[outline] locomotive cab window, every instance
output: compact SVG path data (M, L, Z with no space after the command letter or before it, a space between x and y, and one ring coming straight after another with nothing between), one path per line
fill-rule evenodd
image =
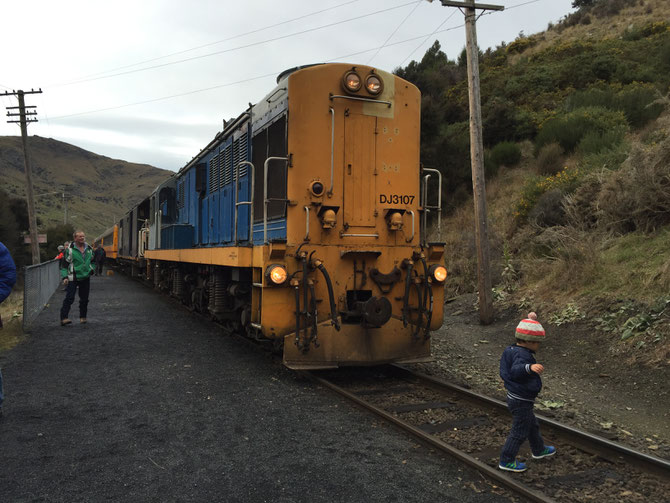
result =
M263 220L264 202L263 204L264 190L263 186L264 180L264 163L268 157L287 157L286 124L286 116L282 116L272 124L254 136L252 145L253 151L253 163L255 167L254 220L258 222ZM287 168L285 162L277 161L269 163L268 178L268 198L286 198ZM284 217L286 213L286 202L273 201L268 204L268 218Z

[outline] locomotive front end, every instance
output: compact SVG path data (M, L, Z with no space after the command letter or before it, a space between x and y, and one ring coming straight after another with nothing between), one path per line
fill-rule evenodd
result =
M351 365L421 361L430 357L430 331L441 327L443 316L443 285L447 272L443 262L443 245L426 240L427 193L439 190L439 173L420 169L420 93L414 85L391 74L368 66L329 64L299 69L284 79L288 95L286 197L286 240L269 241L264 259L263 288L255 302L260 308L265 337L283 337L284 364L292 368L323 368Z

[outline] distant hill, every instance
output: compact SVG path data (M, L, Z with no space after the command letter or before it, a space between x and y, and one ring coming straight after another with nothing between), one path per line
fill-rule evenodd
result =
M68 197L68 219L75 227L84 229L90 237L94 237L110 226L133 205L151 193L157 185L174 173L145 164L138 164L109 158L54 139L31 136L29 142L35 194L44 194L36 198L37 215L40 220L40 229L63 222L64 212L62 192ZM25 197L25 176L21 138L17 136L0 137L0 187L11 195Z

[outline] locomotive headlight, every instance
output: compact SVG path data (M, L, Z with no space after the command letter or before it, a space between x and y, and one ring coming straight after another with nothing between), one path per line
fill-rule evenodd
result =
M274 264L269 266L266 270L266 277L268 281L272 284L277 285L281 285L286 282L288 276L287 271L282 265Z
M380 94L383 89L383 83L380 77L374 74L370 74L366 79L366 87L367 91L371 94L376 95Z
M346 89L350 92L356 92L361 89L362 82L360 77L355 71L351 70L351 71L347 72L344 76L343 82Z
M447 277L447 272L446 268L442 265L434 264L429 269L429 273L435 281L440 283L445 281Z

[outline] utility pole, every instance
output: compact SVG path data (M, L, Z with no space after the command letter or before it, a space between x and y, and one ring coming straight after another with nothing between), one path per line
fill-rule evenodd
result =
M71 196L67 196L65 192L62 192L62 198L64 209L64 224L67 224L68 220L68 209L67 202L70 197Z
M442 6L457 7L465 14L467 68L468 76L470 123L470 141L471 163L475 217L476 239L478 262L478 287L480 322L486 325L492 323L494 316L493 308L487 216L481 110L479 69L477 40L476 31L476 9L502 11L505 7L486 4L477 4L474 0L458 1L451 1L441 0Z
M32 90L25 92L21 90L3 93L5 96L14 95L18 96L19 107L7 107L8 110L19 109L19 114L7 112L7 117L14 117L18 116L20 120L8 120L8 123L20 123L21 132L24 157L24 163L26 178L26 187L28 207L32 257L32 261L33 265L40 263L40 256L35 207L34 203L32 173L27 142L27 124L30 122L37 122L36 116L37 112L33 110L26 111L26 108L35 109L35 105L26 107L24 97L25 94L38 94L43 92L40 88L38 91Z

